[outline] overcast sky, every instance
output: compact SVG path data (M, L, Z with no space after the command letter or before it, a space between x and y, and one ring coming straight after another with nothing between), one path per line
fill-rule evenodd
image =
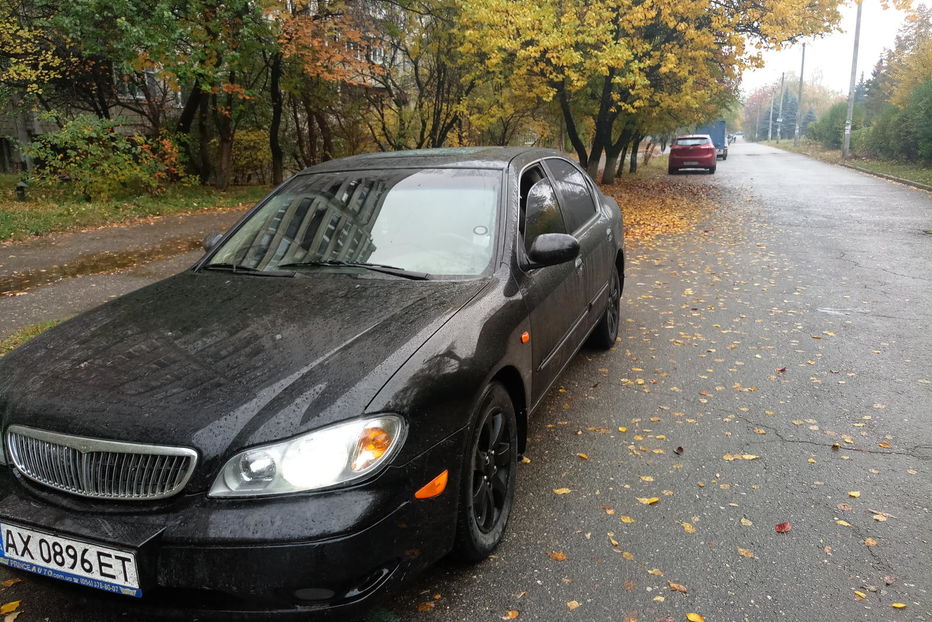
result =
M854 4L842 8L841 31L821 38L807 40L804 77L807 83L818 77L822 84L847 96L849 85L857 8ZM861 30L858 60L858 80L862 71L868 79L875 64L884 49L893 47L897 31L904 21L904 13L893 8L885 10L881 9L879 0L864 0L862 12ZM760 87L779 80L782 72L800 72L801 44L777 52L768 52L764 54L765 65L763 69L745 71L743 78L742 90L746 96Z

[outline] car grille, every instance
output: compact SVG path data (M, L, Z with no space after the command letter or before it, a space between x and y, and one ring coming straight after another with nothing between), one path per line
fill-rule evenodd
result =
M15 425L7 430L7 447L10 458L17 469L25 476L37 482L62 491L90 498L125 500L153 500L169 497L181 491L191 476L197 459L197 452L188 448L119 442L67 435Z

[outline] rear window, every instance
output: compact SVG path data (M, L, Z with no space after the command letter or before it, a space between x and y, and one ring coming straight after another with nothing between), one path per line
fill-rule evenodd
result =
M693 146L709 144L711 142L709 138L705 137L687 137L685 138L677 138L675 142L676 146Z

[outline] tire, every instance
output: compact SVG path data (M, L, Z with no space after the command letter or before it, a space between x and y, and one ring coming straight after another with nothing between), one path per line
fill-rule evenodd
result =
M708 172L710 175L714 175L716 170L716 166L711 166L713 167L708 168Z
M483 392L476 406L473 426L463 460L454 549L454 556L466 562L476 562L485 558L495 550L503 538L514 500L518 449L516 420L514 406L508 393L500 383L491 383Z
M620 313L621 281L617 267L613 265L611 281L609 287L608 302L602 317L591 334L589 341L590 345L599 349L607 350L615 345L620 321Z
M668 167L668 174L673 175L677 173L678 171L678 169L673 167Z

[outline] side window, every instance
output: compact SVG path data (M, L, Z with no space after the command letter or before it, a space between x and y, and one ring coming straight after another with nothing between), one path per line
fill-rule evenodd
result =
M553 186L539 166L535 166L524 173L521 179L520 190L521 209L522 213L521 226L521 231L524 237L525 250L529 250L535 238L539 235L545 233L567 233Z
M577 230L595 214L595 204L588 185L582 173L567 161L553 158L546 161L555 178L556 184L564 203L564 216L568 230L573 233Z

